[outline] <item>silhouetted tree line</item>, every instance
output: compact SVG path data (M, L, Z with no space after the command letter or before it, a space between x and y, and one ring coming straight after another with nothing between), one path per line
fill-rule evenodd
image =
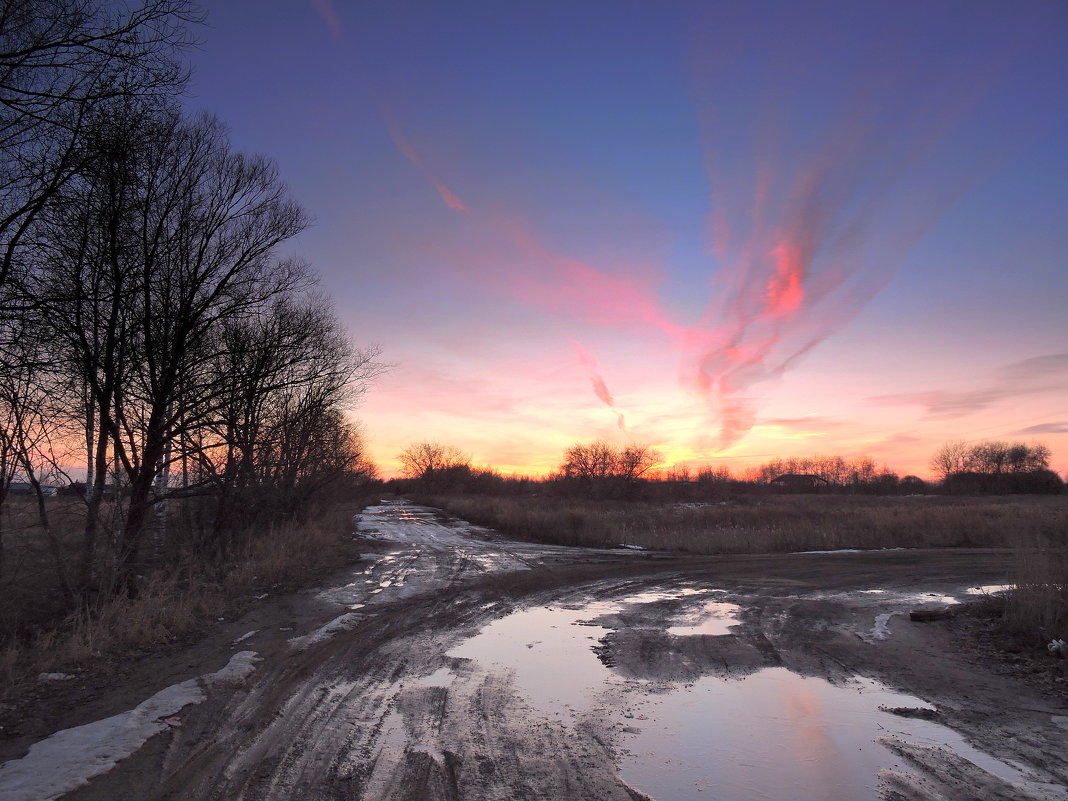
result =
M902 478L885 465L879 465L869 457L846 458L834 455L817 455L808 457L794 457L773 460L747 473L747 479L781 490L798 492L803 491L815 492L826 491L877 494L891 494L901 491L922 489L922 481L916 477L906 477L905 488L901 488Z
M126 587L148 541L157 552L181 535L195 548L223 548L236 530L298 512L329 486L373 473L358 433L342 411L379 369L375 348L354 349L329 304L314 292L314 278L304 263L278 255L279 247L309 224L268 159L233 151L222 123L210 116L185 117L177 105L188 76L180 58L200 13L188 0L149 0L136 9L94 0L0 0L0 505L15 478L34 487L40 526L50 544L63 587L72 598L107 580ZM69 483L69 467L84 464L85 521L79 562L71 568L63 557L42 490L46 482ZM168 503L180 498L189 527L168 533Z
M558 470L545 478L509 477L489 468L472 466L471 457L454 447L432 442L414 443L400 455L405 478L390 482L391 489L403 493L459 493L509 496L520 495L552 495L571 498L620 499L653 502L703 502L731 495L772 493L902 495L940 493L1057 493L1065 488L1059 476L1048 468L1050 453L1046 445L988 442L970 446L955 442L942 448L932 460L932 467L943 479L935 484L914 475L903 476L867 457L850 458L823 455L775 459L735 476L727 467L704 467L695 471L682 464L657 471L663 455L648 445L632 444L618 447L602 440L589 443L577 443L566 449ZM948 466L944 473L938 465Z
M1048 447L1040 443L985 441L971 444L957 441L944 444L931 459L931 468L940 478L945 491L956 494L998 494L1015 493L1054 494L1064 491L1064 482L1050 467L1051 452Z

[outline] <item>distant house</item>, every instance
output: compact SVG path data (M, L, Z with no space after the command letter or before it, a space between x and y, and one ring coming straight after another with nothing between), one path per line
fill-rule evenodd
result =
M805 474L789 473L778 476L769 482L770 486L786 491L805 492L811 492L831 485L828 480L818 475L812 474Z

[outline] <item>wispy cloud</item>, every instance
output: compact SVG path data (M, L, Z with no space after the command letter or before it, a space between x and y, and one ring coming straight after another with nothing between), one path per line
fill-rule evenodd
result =
M311 4L327 25L334 39L342 42L343 36L340 20L332 4L332 0L310 0Z
M426 179L435 189L447 207L455 212L466 212L467 208L455 193L429 169L419 154L411 144L403 132L395 116L388 110L383 114L392 140L397 148L423 175Z
M848 422L815 415L801 417L789 418L760 418L755 425L763 425L791 429L839 428L850 424Z
M1027 427L1013 432L1013 434L1022 436L1046 434L1068 434L1068 422L1048 422Z
M608 388L599 370L596 359L578 342L573 343L580 361L589 374L594 393L617 417L617 426L622 431L626 431L625 418L615 405L615 401Z
M925 416L930 419L948 419L967 415L987 409L1003 401L1024 397L1068 391L1068 352L1036 357L1009 364L997 370L986 383L971 389L953 391L939 390L873 396L867 400L875 405L916 405L925 407Z

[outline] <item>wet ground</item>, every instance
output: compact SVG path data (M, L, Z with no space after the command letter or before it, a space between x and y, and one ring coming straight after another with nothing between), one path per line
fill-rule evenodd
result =
M721 801L832 799L1068 799L1068 701L994 673L954 639L951 623L912 623L908 611L955 604L1006 582L1007 554L993 551L895 551L732 557L691 557L631 551L575 549L511 542L427 508L399 502L366 509L358 525L368 550L358 566L327 587L251 615L229 627L228 640L201 655L208 667L192 685L196 698L166 716L144 721L141 741L87 744L88 734L68 729L64 751L42 745L0 768L0 801L79 799L717 799ZM219 667L236 652L243 667L238 680L217 681ZM65 784L18 783L43 771L64 777Z

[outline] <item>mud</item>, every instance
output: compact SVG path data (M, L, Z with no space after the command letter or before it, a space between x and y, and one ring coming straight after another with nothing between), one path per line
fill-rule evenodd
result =
M237 650L256 650L263 662L240 686L212 687L134 755L64 796L77 801L112 799L613 799L750 798L1064 799L1068 773L1064 727L1068 704L1063 691L1041 691L974 658L954 620L912 624L908 612L974 598L969 589L1005 584L1009 557L998 551L907 551L700 558L627 550L571 549L508 541L430 509L399 503L368 509L359 526L367 544L364 560L321 590L267 603L187 655L186 669L167 674L177 682L216 670ZM160 688L144 677L95 699L93 710L121 713ZM7 796L0 765L0 800Z

